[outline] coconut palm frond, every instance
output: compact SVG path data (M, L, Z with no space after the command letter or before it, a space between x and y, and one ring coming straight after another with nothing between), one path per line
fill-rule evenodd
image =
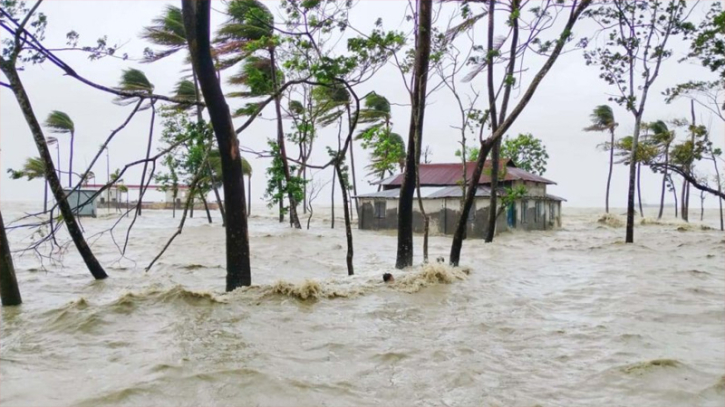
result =
M119 90L134 92L139 92L150 93L153 91L154 87L143 72L134 68L130 68L123 71L122 77L118 87Z
M257 0L233 0L228 3L227 10L228 20L217 33L218 42L222 43L241 39L248 40L258 40L262 38L271 38L273 34L274 18L272 14L266 6Z
M193 82L189 80L182 79L176 84L175 89L175 98L182 100L195 101L197 92L196 93L196 88Z
M47 145L55 145L57 142L58 144L58 139L56 137L50 136L46 138L46 141Z
M617 126L617 124L615 120L613 111L610 106L606 105L600 105L595 108L590 116L591 121L592 125L585 128L584 127L584 131L602 131L609 130Z
M259 108L261 104L263 103L260 102L256 103L247 103L245 106L234 111L232 116L235 118L253 115Z
M66 113L56 110L51 112L45 122L45 126L49 128L52 133L70 133L74 132L74 124L70 117Z
M488 11L484 11L465 19L457 25L447 30L445 34L446 40L450 42L456 38L460 34L466 31L475 25L479 21L488 14Z
M146 55L142 62L147 63L157 61L175 53L187 46L187 42L181 9L175 6L168 5L161 16L152 20L152 25L143 28L141 38L145 39L156 45L167 48L166 49Z
M23 165L22 170L17 171L12 169L8 169L7 173L10 173L12 179L19 179L25 177L28 181L38 178L45 178L45 162L41 158L37 157L33 157L31 158L27 158Z
M471 81L478 75L488 66L486 57L481 59L478 64L475 65L472 71L467 74L462 80L462 82L466 83ZM505 42L507 38L504 36L498 36L494 38L493 47L494 50L499 51Z

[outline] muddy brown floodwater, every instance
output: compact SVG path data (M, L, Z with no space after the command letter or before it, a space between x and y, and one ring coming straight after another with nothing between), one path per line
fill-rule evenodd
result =
M722 406L725 402L725 234L678 222L637 224L635 244L625 246L621 212L605 223L598 222L602 211L565 208L562 231L501 234L493 244L466 240L460 270L436 264L404 271L394 270L395 234L354 230L356 276L346 276L343 227L331 230L327 221L313 221L311 231L296 231L275 222L272 215L251 218L250 229L254 286L225 295L223 230L218 222L210 226L200 215L190 221L171 249L149 273L142 271L177 225L168 211L146 211L134 229L124 260L108 234L96 240L93 247L112 277L95 283L70 249L62 265L45 263L45 271L31 252L16 260L24 305L1 310L0 371L0 404L5 405L149 406L248 405L283 406L293 405L596 406ZM112 218L83 219L86 236L110 226ZM450 238L432 237L431 257L448 256ZM27 245L29 232L13 232L10 236L14 250ZM3 204L5 221L21 215L20 205ZM384 285L380 276L387 271L397 276L394 285ZM716 211L707 212L706 224L716 226ZM114 237L122 244L122 232Z

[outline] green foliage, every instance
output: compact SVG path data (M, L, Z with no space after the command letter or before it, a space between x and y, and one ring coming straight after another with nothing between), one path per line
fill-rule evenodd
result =
M386 173L391 173L397 169L403 170L406 154L404 141L399 134L391 132L390 129L380 124L376 124L364 130L358 135L356 139L361 141L361 146L365 149L370 150L370 164L366 168L370 170L369 174L380 178L384 177Z
M165 47L165 49L158 51L154 51L149 48L144 49L144 62L153 62L171 55L182 49L187 48L187 41L183 21L182 12L180 8L172 5L167 5L162 15L152 20L152 25L144 27L140 37L156 45Z
M528 192L524 185L518 185L513 187L505 187L505 192L501 198L501 206L505 207L516 202L516 201L525 197Z
M600 105L595 108L590 116L591 122L592 124L584 129L584 131L592 132L593 131L599 132L604 131L610 131L615 128L618 124L615 119L613 111L611 107L607 105Z
M637 90L647 91L655 79L661 62L672 55L671 49L667 48L670 37L676 35L682 35L685 40L694 30L694 26L686 21L688 6L686 0L652 1L613 0L585 10L584 15L591 18L604 27L605 44L583 53L587 65L599 65L601 79L618 89L618 94L608 98L636 115L641 114L636 93ZM629 75L630 67L635 73L631 84ZM629 27L638 27L631 31Z
M50 113L45 122L45 126L50 129L50 133L72 133L75 131L74 127L74 123L70 117L66 113L59 111L55 110Z
M27 158L21 170L14 170L10 168L6 171L10 174L11 179L15 179L26 178L28 181L39 178L45 178L45 163L41 158L37 157L33 157L31 158Z
M725 13L722 9L722 5L720 1L713 1L709 10L705 18L700 24L691 44L691 50L687 57L699 59L702 65L714 72L718 72L721 79L725 79Z
M241 66L238 74L229 77L228 82L234 85L243 85L247 87L248 92L236 92L232 96L247 97L256 97L274 94L274 73L270 58L251 56L246 58ZM278 83L284 82L284 78L278 74ZM280 72L278 68L276 72Z
M536 138L529 133L524 134L519 134L516 138L510 139L507 135L504 139L501 145L501 157L511 159L518 167L534 174L541 175L545 173L549 156L543 143L540 139Z
M272 164L266 169L267 179L267 186L265 192L265 197L268 202L268 207L272 208L280 202L284 202L284 198L291 193L296 202L302 202L304 197L304 188L307 181L300 177L290 176L290 182L288 183L285 178L283 162L281 158L280 151L278 144L272 140L267 140L270 147L272 156ZM290 165L289 170L291 174L295 173L297 169L295 165ZM289 212L289 206L283 206L283 213Z
M466 155L466 161L469 162L474 161L476 160L478 156L480 151L480 147L476 146L467 146L465 147ZM462 149L457 149L454 153L456 157L461 157L462 153Z

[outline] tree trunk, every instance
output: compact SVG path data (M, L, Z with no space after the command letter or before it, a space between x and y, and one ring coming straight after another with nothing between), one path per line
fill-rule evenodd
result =
M721 181L720 174L715 156L711 151L712 159L714 164L716 175L717 188L718 192L722 192ZM723 207L722 203L723 199L719 197L718 201L719 205L720 227L721 231L725 230L724 218L723 213Z
M73 171L73 167L74 145L74 131L71 131L70 149L69 162L68 184L68 188L73 188L72 179Z
M200 190L199 195L203 203L208 220L209 225L210 224L212 223L212 219L209 208L208 209L208 204L203 192L201 192Z
M342 194L344 214L347 245L346 263L349 277L350 276L354 275L353 260L353 239L350 218L350 212L347 201L347 186L342 175L339 160L335 164L335 168L339 181Z
M191 57L200 85L216 137L221 159L227 225L225 229L226 239L226 255L227 267L226 290L231 291L239 287L251 285L251 273L249 244L242 165L237 136L233 124L229 108L225 100L215 69L210 50L210 0L182 0L183 17Z
M226 216L223 204L221 199L213 172L208 162L207 163L207 167L210 175L210 179L213 192L214 190L215 197L222 220L223 224L222 225L224 228L226 225Z
M644 218L642 202L641 195L641 182L640 184L641 176L641 163L637 163L637 188L638 202L640 214L641 218Z
M613 169L613 163L614 143L615 139L614 132L614 128L610 128L610 156L608 176L607 181L605 201L605 209L606 213L609 213L609 201L611 181Z
M3 306L13 306L22 304L22 300L17 281L13 262L1 212L0 213L0 298Z
M672 189L673 194L675 209L675 218L678 218L678 202L676 189L674 181L672 179L671 174L669 178Z
M668 176L667 170L669 162L669 142L665 146L665 168L663 173L662 184L660 203L660 206L658 216L658 220L662 218L663 214L664 207L665 193L667 176Z
M701 191L700 196L701 204L701 208L700 221L702 222L704 218L704 208L705 192L703 191Z
M64 192L59 178L54 168L53 161L40 125L34 112L27 94L17 73L16 67L7 63L0 56L0 68L6 76L27 123L29 127L40 156L45 165L45 177L48 181L52 192L57 202L70 236L93 277L97 279L106 279L107 275L103 268L93 254L82 233Z
M297 213L297 203L293 192L290 188L291 180L291 176L286 151L282 118L281 105L281 96L277 96L274 101L277 118L277 139L280 155L282 161L285 179L287 185L289 205L289 214L291 224L297 229L301 229L301 225ZM277 80L275 54L275 50L270 50L270 58L273 82L273 90L276 94L279 85Z
M423 252L423 260L424 264L427 264L429 260L428 252L429 232L429 218L427 214L423 205L423 201L421 195L419 179L419 173L418 171L416 182L417 195L418 199L419 209L424 222Z
M280 196L278 205L279 215L279 223L283 223L284 221L284 207L283 198L284 197ZM278 182L278 188L281 192L282 186L281 182Z
M460 254L465 233L468 216L473 203L485 160L494 142L503 137L504 133L509 129L530 101L544 78L559 57L566 41L556 41L554 48L544 64L539 70L516 106L490 137L482 142L474 171L472 175L462 211L457 223L453 238L449 260L451 265L458 266L460 259ZM570 16L562 31L562 36L568 35L584 10L592 3L587 0L579 2L574 11Z
M248 176L247 174L248 189L248 193L247 216L248 218L251 214L251 195L252 185L251 174L249 174Z
M331 229L335 229L335 193L334 195L335 185L336 171L337 170L333 171L333 175L331 189Z
M431 46L432 0L418 0L418 22L416 40L416 49L413 74L414 81L412 95L411 119L409 131L408 146L406 157L404 178L401 186L398 207L398 234L396 264L396 268L400 269L413 265L413 204L417 173L417 166L420 160L420 148L422 141L427 84Z
M356 179L356 173L354 155L354 139L350 144L350 157L351 165L352 181L353 191L356 198L358 195ZM355 212L359 220L360 214L358 201L355 197ZM350 105L348 103L346 106L348 121L351 121Z
M499 172L499 165L500 161L499 156L501 140L499 139L493 147L491 153L492 157L491 162L491 194L489 210L488 226L486 230L485 242L492 242L495 234L497 215L497 195Z
M681 216L684 221L689 222L688 217L687 198L686 194L687 188L687 184L688 184L686 179L683 179L683 183L681 193L681 211L680 209Z
M137 209L137 213L140 217L142 214L142 200L145 193L146 187L145 188L146 183L145 181L148 164L148 161L150 157L151 149L153 138L154 126L156 111L155 106L155 102L151 100L151 106L152 112L149 133L147 145L146 157L146 161L144 163L140 186L139 187L139 199Z
M637 116L635 119L635 126L632 139L632 148L630 156L628 195L627 217L626 228L626 232L625 243L634 243L634 225L635 203L635 193L637 166L636 154L639 140L639 135L641 127L641 116Z
M194 217L194 213L195 201L193 197L191 199L190 216L190 218L192 218Z
M176 207L177 203L177 195L176 190L173 194L172 201L172 218L175 218Z
M48 182L46 178L44 188L44 204L43 209L44 207L44 212L47 212L48 196Z

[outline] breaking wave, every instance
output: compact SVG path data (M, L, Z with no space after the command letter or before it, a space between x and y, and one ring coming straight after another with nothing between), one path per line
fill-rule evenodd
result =
M609 213L606 213L599 217L597 221L599 223L611 227L619 228L624 226L624 222L617 216Z

